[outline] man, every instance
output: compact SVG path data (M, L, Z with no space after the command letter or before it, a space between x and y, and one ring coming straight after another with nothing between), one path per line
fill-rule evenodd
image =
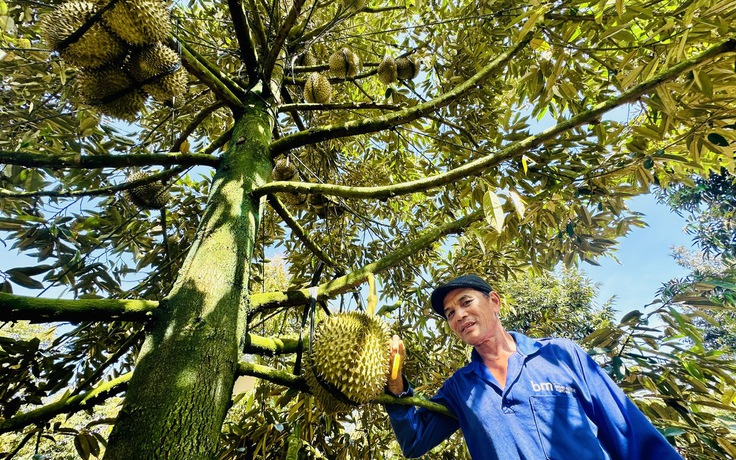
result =
M682 458L590 356L572 341L565 339L533 339L518 333L506 331L499 319L501 300L488 283L476 275L464 275L436 288L430 297L433 309L447 320L449 326L460 339L474 347L471 362L450 377L432 400L447 407L457 418L413 406L387 405L386 409L404 455L411 458L422 455L461 428L472 459L579 460L673 460ZM412 395L400 371L394 380L389 374L388 390L396 396ZM405 355L404 344L394 335L391 346L391 363L396 354Z

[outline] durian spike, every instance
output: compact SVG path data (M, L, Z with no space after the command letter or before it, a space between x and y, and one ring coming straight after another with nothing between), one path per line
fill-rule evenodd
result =
M367 299L367 303L366 314L373 317L378 300L376 292L375 277L371 271L368 275L369 293Z

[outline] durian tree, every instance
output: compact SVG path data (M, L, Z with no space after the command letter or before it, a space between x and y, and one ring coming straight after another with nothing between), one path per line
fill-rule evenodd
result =
M493 280L589 262L609 253L632 226L645 225L641 215L626 208L627 198L724 167L733 173L736 8L731 1L665 2L459 2L259 1L167 3L160 0L120 0L67 3L1 0L0 233L2 240L0 320L63 323L48 347L33 339L3 339L0 350L2 415L0 431L19 433L23 444L64 428L54 417L93 407L113 394L125 396L107 443L105 458L321 457L389 455L390 433L371 428L381 409L369 403L343 416L323 415L313 401L302 371L310 358L309 336L329 312L366 309L360 287L374 276L383 305L376 312L411 343L409 369L430 392L452 368L446 330L429 317L428 292L438 280L469 270ZM673 378L698 400L665 394L672 386L629 382L628 391L647 389L678 409L646 412L689 454L733 454L732 436L707 427L715 422L702 405L733 412L733 368L714 358L697 368L709 377L708 386ZM624 345L640 342L652 346L641 315L593 336L620 374ZM282 391L257 390L239 411L240 423L225 425L236 377L244 375L275 383ZM289 282L268 285L264 267L274 254L283 254ZM287 408L289 426L262 419L267 405ZM87 431L77 434L80 452L95 455L99 439ZM666 342L690 327L681 314L657 340ZM354 451L349 427L368 426L364 451ZM33 259L16 265L15 252ZM640 358L638 366L662 366ZM428 405L419 397L403 402Z

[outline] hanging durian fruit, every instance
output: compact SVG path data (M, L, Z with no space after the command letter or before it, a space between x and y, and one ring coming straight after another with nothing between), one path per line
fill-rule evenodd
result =
M102 15L105 23L116 35L129 44L137 46L151 45L164 40L168 37L171 30L171 16L168 3L161 0L117 0L115 4ZM102 7L108 4L109 0L99 0L98 6Z
M386 56L379 65L377 71L378 77L381 82L387 85L391 83L396 82L398 78L396 61L390 56Z
M317 60L314 54L311 50L307 50L307 51L299 55L296 60L296 65L301 66L308 67L313 66L317 64Z
M272 171L272 177L274 181L289 181L294 178L297 174L297 170L295 166L288 156L284 156L277 159L275 163L274 167Z
M145 106L146 95L138 89L134 89L135 83L125 70L115 67L80 72L77 78L78 93L83 103L95 107L100 113L121 119L132 121Z
M396 60L397 77L401 80L410 80L414 78L418 75L420 69L419 62L416 58L401 57Z
M354 78L358 73L360 65L360 61L357 55L347 48L342 48L341 50L331 55L329 61L330 70L336 77L344 79L350 78Z
M180 57L175 51L160 43L147 47L132 55L128 67L131 74L136 81L143 82L157 76L161 77L143 86L143 90L147 92L155 99L162 102L169 101L173 98L182 95L186 90L187 74L181 63Z
M49 47L60 53L61 57L70 64L85 68L98 68L123 57L126 51L123 42L116 37L98 21L85 31L78 40L65 44L65 40L86 23L97 11L96 6L91 2L73 1L61 5L42 18L40 23L43 36Z
M159 209L164 208L167 204L169 199L169 195L164 185L159 180L151 183L132 188L125 191L126 198L137 206L144 209ZM128 182L144 179L150 175L144 172L137 172L130 175L127 179Z
M327 77L317 72L312 72L308 77L304 89L304 98L309 103L318 103L325 104L330 102L332 95L332 87Z
M348 412L357 405L371 401L383 391L389 369L389 345L390 333L388 325L377 317L359 312L334 314L317 326L305 372L306 381L319 407L327 413Z

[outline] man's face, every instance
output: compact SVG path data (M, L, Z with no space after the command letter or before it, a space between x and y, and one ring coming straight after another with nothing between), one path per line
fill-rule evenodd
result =
M490 338L499 320L496 314L500 309L500 299L497 293L492 292L487 296L481 292L471 288L459 288L449 292L444 299L444 310L445 316L452 331L467 344L475 346Z

